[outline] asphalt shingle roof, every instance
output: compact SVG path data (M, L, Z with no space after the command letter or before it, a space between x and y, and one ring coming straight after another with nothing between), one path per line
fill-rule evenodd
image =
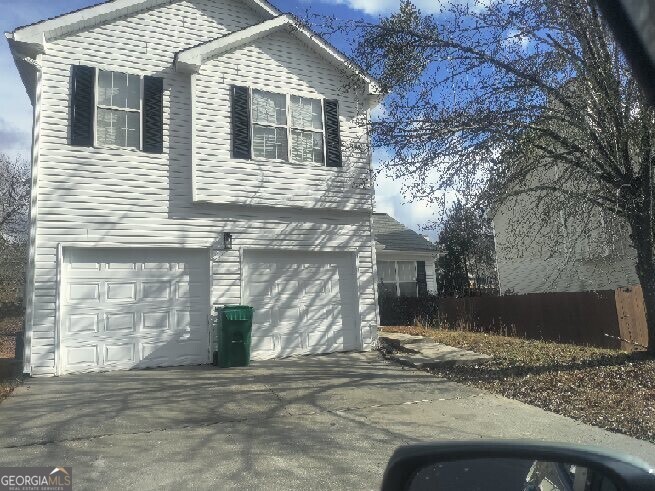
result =
M414 231L406 227L387 214L381 213L373 213L373 230L376 242L382 244L387 250L404 251L435 251L435 246L425 238Z

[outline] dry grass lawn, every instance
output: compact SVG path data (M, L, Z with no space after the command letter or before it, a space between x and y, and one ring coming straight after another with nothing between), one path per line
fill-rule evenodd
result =
M16 334L20 333L23 329L23 317L20 315L8 315L0 312L0 401L7 397L21 381L22 369L14 362ZM14 298L9 298L0 291L0 301L14 301Z
M387 327L383 330L426 336L440 343L490 355L494 358L482 365L446 368L430 371L437 375L484 389L546 409L602 428L655 442L655 359L643 353L629 354L621 351L523 339L483 333L433 329L418 327Z

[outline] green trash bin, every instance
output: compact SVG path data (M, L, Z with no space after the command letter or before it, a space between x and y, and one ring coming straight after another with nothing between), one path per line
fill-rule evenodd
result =
M223 368L248 366L250 362L251 339L253 308L249 306L236 305L220 307L216 308L217 314L216 333L217 347L214 358L215 365Z

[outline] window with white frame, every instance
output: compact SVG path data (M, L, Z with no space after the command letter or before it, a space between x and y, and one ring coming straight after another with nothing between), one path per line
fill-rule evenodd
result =
M324 163L324 148L323 117L322 104L320 100L307 98L296 96L291 96L290 100L291 104L291 154L292 160L297 162Z
M252 151L254 157L271 159L288 160L287 100L285 95L256 90L252 90L252 119L253 123L252 138Z
M418 296L417 265L416 261L377 261L378 281L378 289L381 295L416 297Z
M293 96L252 89L251 106L252 128L252 157L279 160L283 160L302 163L325 163L323 116L322 100L297 96Z
M134 148L141 148L141 77L137 75L101 70L97 70L97 79L96 144L103 145Z

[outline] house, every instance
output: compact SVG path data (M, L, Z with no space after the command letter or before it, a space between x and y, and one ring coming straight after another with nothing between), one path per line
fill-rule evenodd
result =
M629 226L625 220L617 217L614 207L604 208L602 199L595 202L593 197L606 193L616 194L615 190L606 187L599 193L598 169L571 163L571 146L582 148L584 154L593 155L595 151L586 146L589 141L589 129L596 131L595 115L599 108L588 103L595 95L588 79L573 77L563 82L558 97L547 98L536 128L543 129L526 131L500 153L505 166L512 169L510 184L501 191L504 202L487 210L493 222L500 293L533 293L614 290L639 284L636 272L636 252L631 246ZM562 105L562 96L582 115L580 121L572 122L568 117L560 117L567 111ZM497 177L489 183L493 195L499 192L503 177Z
M628 227L609 213L599 210L585 211L584 217L562 211L554 216L541 213L538 204L540 200L532 193L527 193L500 206L493 214L493 219L499 289L500 293L513 293L517 294L555 292L575 292L605 290L613 290L640 284L635 270L636 254L630 245ZM538 217L540 223L536 225L527 217ZM543 216L551 216L546 221Z
M229 304L249 304L255 307L252 356L257 360L299 354L369 349L376 338L377 318L370 159L364 122L381 97L377 83L324 40L264 0L114 0L19 28L6 35L34 110L30 247L26 294L25 372L38 375L209 363L214 307Z
M434 294L437 290L435 268L436 248L429 240L403 225L386 213L373 213L373 230L375 238L377 257L377 278L379 295L406 296L414 297L425 295L429 292Z

